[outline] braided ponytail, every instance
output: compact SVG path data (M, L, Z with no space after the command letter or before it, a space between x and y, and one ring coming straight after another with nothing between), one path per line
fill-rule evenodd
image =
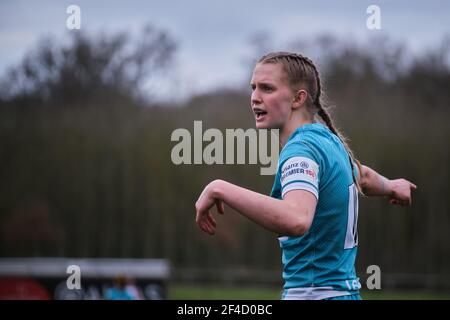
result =
M288 52L274 52L264 56L257 62L262 63L281 63L288 75L291 85L301 84L299 83L306 85L308 93L313 97L312 101L313 106L318 115L331 132L339 138L347 151L351 168L353 180L360 194L364 195L362 189L354 172L354 164L355 162L361 175L362 168L360 163L355 157L351 149L347 143L345 136L336 129L330 114L323 105L321 101L322 86L320 76L318 71L311 59L299 54Z
M323 108L319 99L316 105L319 109L318 114L322 119L327 126L341 141L347 151L349 158L350 165L351 167L353 180L360 194L364 195L362 189L358 180L355 175L354 170L354 163L356 163L360 175L362 171L362 168L360 163L355 157L347 142L345 137L335 128L331 117L327 110Z

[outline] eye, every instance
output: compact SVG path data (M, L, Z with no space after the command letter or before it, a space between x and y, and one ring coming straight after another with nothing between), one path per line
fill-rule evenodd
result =
M274 89L274 88L268 85L261 85L261 89L264 91L268 92L272 92Z
M251 85L251 89L253 92L256 88L256 85L252 84Z

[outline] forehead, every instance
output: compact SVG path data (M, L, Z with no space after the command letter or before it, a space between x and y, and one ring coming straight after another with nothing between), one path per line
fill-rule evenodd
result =
M286 75L284 71L281 63L258 63L255 67L253 73L251 82L271 82L276 83L281 82L285 82L286 78Z

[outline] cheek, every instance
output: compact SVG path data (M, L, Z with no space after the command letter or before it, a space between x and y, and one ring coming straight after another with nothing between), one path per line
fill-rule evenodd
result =
M285 117L289 115L291 108L291 106L289 102L289 99L285 99L287 98L283 96L277 96L279 97L274 97L271 100L272 111L281 117Z

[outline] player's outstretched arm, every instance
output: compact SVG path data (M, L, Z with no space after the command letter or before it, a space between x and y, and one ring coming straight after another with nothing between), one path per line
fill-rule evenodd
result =
M195 205L196 213L196 222L201 230L211 235L215 233L216 222L212 214L211 210L215 205L220 213L224 214L224 203L254 222L271 231L284 236L298 236L304 234L310 227L313 219L317 200L313 194L304 190L294 190L287 192L283 200L277 199L246 189L222 180L216 180L207 185L199 197Z
M391 180L381 175L374 170L362 164L361 169L362 169L359 182L363 192L369 196L387 196L390 204L406 206L412 204L412 191L416 189L416 185L405 179L397 179Z

